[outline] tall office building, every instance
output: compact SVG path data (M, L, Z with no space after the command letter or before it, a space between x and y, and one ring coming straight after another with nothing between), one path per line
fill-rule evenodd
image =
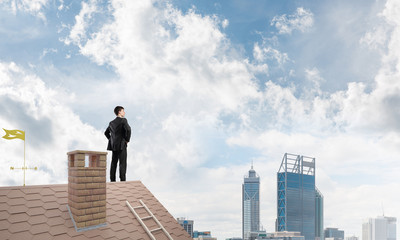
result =
M371 218L365 221L362 226L362 240L396 240L396 224L397 218L393 217L380 216L376 218Z
M247 174L244 178L244 182L242 186L242 236L243 240L251 240L251 232L255 232L259 231L260 227L260 199L259 195L260 191L260 179L253 168L253 165Z
M354 236L350 236L352 237L347 237L344 239L349 240L358 240L358 237Z
M203 232L195 231L193 233L193 240L217 240L217 238L212 237L211 233L212 232L208 231Z
M193 229L194 221L192 220L187 220L186 218L182 217L181 218L177 218L178 223L183 227L185 231L189 233L189 234L193 239Z
M324 218L323 211L323 205L324 207L323 201L324 199L322 194L317 187L316 189L315 187L315 239L318 240L324 240L324 227L323 216Z
M315 240L315 201L315 158L313 158L285 153L277 175L277 227L277 231L285 231L300 232L305 238L305 240Z
M344 240L344 231L337 228L326 228L324 232L325 238L325 239L336 240Z

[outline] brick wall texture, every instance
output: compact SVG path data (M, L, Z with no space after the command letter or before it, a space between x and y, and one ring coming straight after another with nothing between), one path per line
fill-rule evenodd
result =
M85 151L68 152L68 204L76 224L77 228L83 228L91 226L95 226L106 222L106 153ZM89 156L90 165L85 168L85 155Z

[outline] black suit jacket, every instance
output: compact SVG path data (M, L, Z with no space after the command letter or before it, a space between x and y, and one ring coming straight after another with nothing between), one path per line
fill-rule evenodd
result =
M131 134L131 128L128 123L126 119L126 118L117 117L112 121L110 122L108 127L104 133L108 140L109 140L108 143L107 150L116 151L122 150L127 147L127 142L131 141L130 140Z

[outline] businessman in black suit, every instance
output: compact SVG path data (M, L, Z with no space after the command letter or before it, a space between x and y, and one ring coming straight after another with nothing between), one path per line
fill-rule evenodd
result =
M110 122L108 127L105 132L105 135L109 141L108 140L108 145L107 150L112 151L112 159L110 173L111 182L116 182L116 170L118 161L119 159L119 175L121 181L126 181L127 155L127 144L129 143L131 135L131 129L125 117L124 107L118 106L113 110L117 117L114 120Z

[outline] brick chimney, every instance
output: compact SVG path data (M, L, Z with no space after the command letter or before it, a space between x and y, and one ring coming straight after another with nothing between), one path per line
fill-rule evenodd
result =
M66 153L68 154L68 205L70 213L77 231L83 231L107 225L106 224L106 160L107 152L100 152L90 151L77 150Z

